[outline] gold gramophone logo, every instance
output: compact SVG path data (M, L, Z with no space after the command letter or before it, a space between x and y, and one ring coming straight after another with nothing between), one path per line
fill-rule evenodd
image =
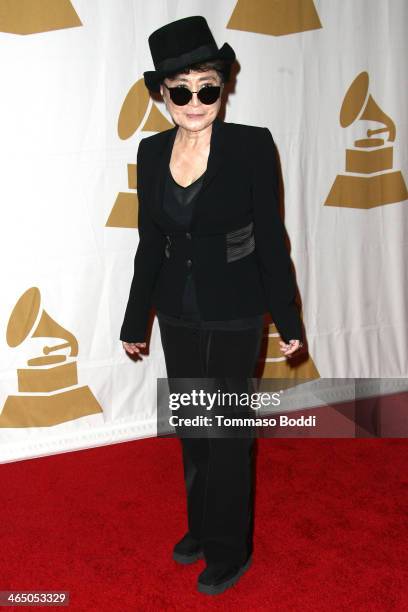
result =
M83 26L70 0L0 0L0 31L9 33L25 35L74 27Z
M18 394L8 396L0 416L0 427L7 428L38 427L52 426L88 415L102 413L102 409L88 386L78 386L77 362L78 350L78 343L74 335L60 325L44 310L40 310L41 302L40 290L36 287L31 287L18 300L9 319L6 335L7 342L10 347L16 347L25 342L38 338L52 339L50 344L44 343L42 347L43 354L28 359L25 367L17 368ZM31 345L36 346L36 340ZM63 352L68 348L68 354ZM56 342L57 338L63 342Z
M144 79L139 79L132 87L126 96L119 115L118 124L118 135L120 139L126 140L132 137L142 125L141 131L159 132L174 127L158 109L151 99L149 92L144 83ZM136 164L128 164L127 165L127 176L128 188L133 192L120 192L117 196L110 214L106 223L106 227L114 227L137 228L138 208L137 187L136 183L137 179Z
M314 4L313 0L238 0L227 25L227 29L232 29L276 36L280 36L297 33L322 28L320 20Z
M395 141L396 135L396 126L390 117L382 111L369 92L369 74L364 71L357 76L349 88L343 101L340 113L340 123L343 128L347 127L358 121L373 121L381 124L380 128L366 130L366 137L355 140L354 147L346 150L345 173L337 176L324 205L365 209L403 201L408 198L408 193L404 179L400 171L393 169L393 146L386 144ZM381 136L387 135L386 139Z

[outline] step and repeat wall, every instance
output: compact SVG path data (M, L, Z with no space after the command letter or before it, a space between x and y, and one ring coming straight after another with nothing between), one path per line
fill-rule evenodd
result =
M148 34L166 23L190 15L205 15L219 47L226 41L235 49L238 61L232 82L228 84L224 121L269 127L277 145L280 163L283 211L309 350L301 357L287 361L279 352L279 336L272 320L267 321L259 373L265 378L314 379L329 377L406 377L408 373L407 301L408 171L407 120L408 2L402 0L155 0L0 0L2 94L0 104L2 174L0 184L2 219L0 226L2 258L0 428L0 462L11 461L156 435L156 380L166 374L157 319L153 318L148 355L141 361L132 360L124 351L119 335L133 272L133 258L138 244L136 162L139 139L174 126L159 96L153 99L143 84L143 71L154 69L148 45Z

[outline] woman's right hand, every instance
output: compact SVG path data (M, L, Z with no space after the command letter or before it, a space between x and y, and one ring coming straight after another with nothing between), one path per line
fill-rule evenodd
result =
M139 342L135 343L122 341L122 344L124 348L128 353L132 354L136 354L140 356L140 349L145 347L146 346L146 342L141 343Z

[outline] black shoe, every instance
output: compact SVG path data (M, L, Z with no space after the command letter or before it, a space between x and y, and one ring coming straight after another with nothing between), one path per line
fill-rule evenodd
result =
M200 543L195 539L187 532L183 538L174 546L173 553L173 559L179 563L184 564L189 564L194 562L199 559L203 558L203 552Z
M197 587L199 592L210 595L220 594L235 584L239 579L250 567L252 560L252 553L245 563L240 567L227 570L221 570L214 567L208 566L205 569L198 577Z

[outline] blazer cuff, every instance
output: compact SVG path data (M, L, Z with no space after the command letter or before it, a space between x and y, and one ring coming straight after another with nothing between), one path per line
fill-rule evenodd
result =
M280 336L285 343L289 343L290 339L297 339L302 342L304 341L303 337L302 322L297 305L294 303L287 305L273 305L270 310L273 322L276 326Z
M145 342L146 340L148 323L150 311L150 305L144 308L139 305L140 303L133 299L132 292L127 305L127 306L119 337L121 341L130 342Z

